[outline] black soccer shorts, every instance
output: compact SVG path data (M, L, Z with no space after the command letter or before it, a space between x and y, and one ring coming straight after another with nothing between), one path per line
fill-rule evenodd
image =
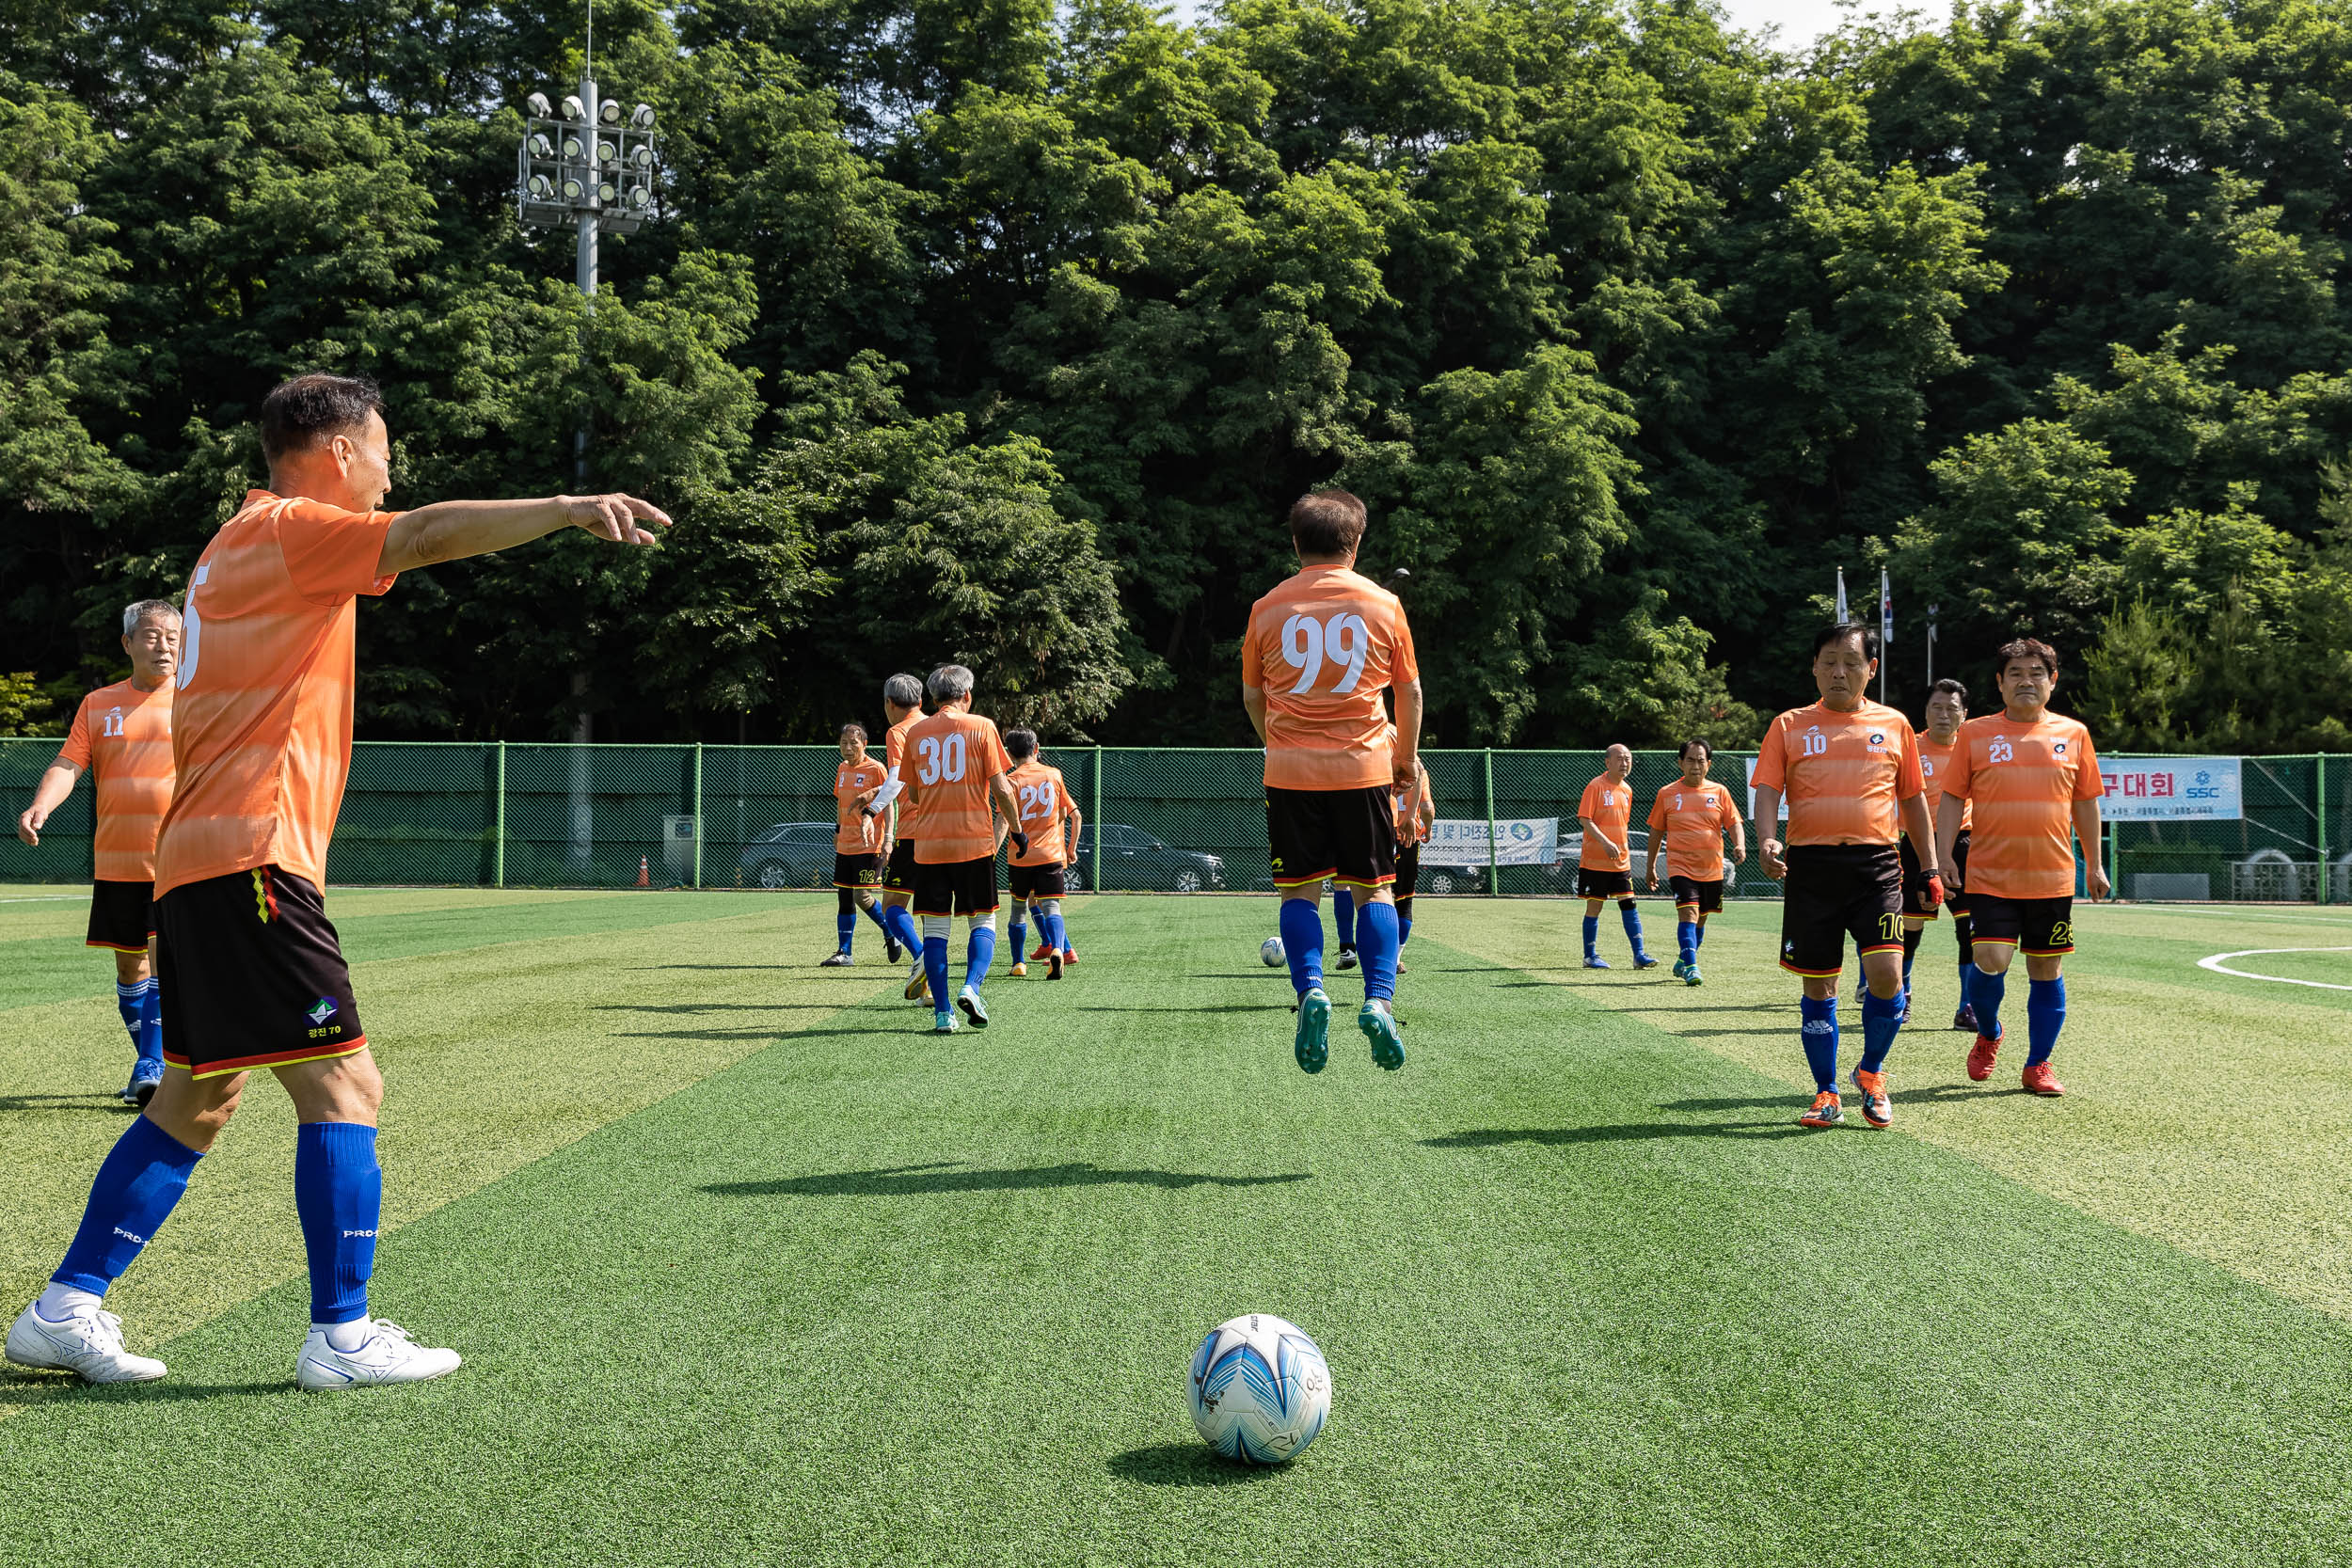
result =
M915 871L914 846L912 840L902 837L895 842L882 880L882 886L888 891L912 894L914 887Z
M1009 865L1008 872L1009 895L1017 903L1034 899L1057 899L1066 896L1066 867L1059 863L1033 866Z
M873 851L847 854L836 851L832 884L836 889L855 890L874 888L881 883L882 874L881 854Z
M993 914L1000 906L995 876L995 861L993 854L961 862L915 864L912 906L916 915Z
M1974 943L2020 947L2029 958L2057 956L2074 952L2071 896L2016 899L1981 893L1976 895L1972 911Z
M1723 879L1698 880L1669 873L1668 881L1677 909L1694 907L1702 913L1720 912L1723 907Z
M152 881L95 880L85 944L128 954L146 954L154 932Z
M1967 863L1971 841L1971 831L1963 828L1955 840L1951 875L1947 877L1947 893L1946 905L1956 919L1970 915L1972 911L1971 895L1965 885ZM1958 888L1951 885L1955 876L1961 884Z
M1319 884L1327 878L1356 890L1372 891L1394 884L1397 850L1392 797L1388 785L1327 790L1285 789L1268 785L1264 792L1273 881L1278 892Z
M1860 954L1902 949L1902 863L1894 845L1823 845L1791 847L1785 855L1788 868L1783 911L1781 968L1806 977L1835 977L1843 971L1846 938L1851 937Z
M205 1078L352 1054L368 1044L338 938L317 886L271 865L177 886L155 901L166 1063Z
M1629 871L1588 870L1580 865L1577 876L1577 895L1585 899L1631 898L1634 894Z
M1393 896L1401 907L1416 895L1422 846L1417 842L1401 846L1396 858L1393 889Z

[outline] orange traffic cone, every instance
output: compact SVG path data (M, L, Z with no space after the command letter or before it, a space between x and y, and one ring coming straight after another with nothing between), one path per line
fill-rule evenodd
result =
M650 887L648 858L641 855L640 866L636 885L640 887Z

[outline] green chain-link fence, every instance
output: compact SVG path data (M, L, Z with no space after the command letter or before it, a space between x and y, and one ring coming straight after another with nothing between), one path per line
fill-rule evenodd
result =
M835 751L825 747L359 742L327 872L335 883L513 886L677 886L812 887L830 883ZM1270 889L1257 751L1048 748L1084 820L1076 880L1102 891L1243 891ZM2137 897L2352 903L2352 756L2243 758L2241 820L2117 823L2104 850L2122 895ZM1424 855L1421 887L1427 894L1561 895L1573 888L1577 800L1602 765L1600 752L1428 751L1441 833ZM39 850L0 839L0 881L78 881L90 874L91 792L85 782L52 818ZM56 751L56 740L0 740L0 795L12 817ZM1639 819L1657 790L1679 775L1672 752L1640 752L1633 764L1635 875L1647 840ZM1753 854L1732 876L1732 896L1777 896ZM1746 755L1717 756L1711 775L1746 801Z

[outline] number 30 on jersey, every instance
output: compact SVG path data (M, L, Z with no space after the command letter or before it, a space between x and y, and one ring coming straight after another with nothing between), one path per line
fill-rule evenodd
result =
M941 783L961 781L964 776L967 752L965 738L961 734L952 734L946 736L926 736L920 740L917 747L920 762L917 772L918 783L927 786Z

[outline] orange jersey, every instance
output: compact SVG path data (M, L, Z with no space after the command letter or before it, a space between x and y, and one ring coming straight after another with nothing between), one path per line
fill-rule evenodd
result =
M352 732L356 595L384 594L394 580L376 572L394 513L352 513L319 501L254 491L202 551L190 581L174 708L176 788L163 821L156 857L156 895L187 883L271 863L323 887L328 846L348 773Z
M1901 834L1899 803L1924 792L1916 736L1906 718L1897 710L1866 700L1852 712L1841 713L1819 704L1783 713L1772 721L1763 737L1752 781L1756 787L1779 789L1788 802L1788 845L1894 844Z
M1729 790L1710 780L1693 788L1677 780L1659 789L1646 821L1653 835L1663 834L1662 846L1654 835L1653 848L1662 848L1667 873L1698 881L1717 881L1724 879L1724 841L1726 834L1738 839L1742 831L1742 817Z
M850 855L878 852L882 847L886 834L880 816L868 816L859 807L860 797L883 784L885 768L869 755L856 765L844 760L837 767L834 795L836 804L836 853Z
M2025 899L2072 896L2077 873L2071 812L2074 801L2097 799L2104 793L2100 769L2087 728L2072 719L2047 713L2029 724L1998 714L1972 720L1963 724L1946 780L1946 793L1969 800L1975 816L1966 873L1966 890L2000 897Z
M926 864L953 863L994 855L995 840L989 783L1010 767L996 726L992 720L948 708L917 721L905 738L903 777L916 797L915 824L908 831L915 844L915 862Z
M1631 792L1629 781L1612 782L1605 773L1588 782L1580 800L1578 816L1589 820L1618 846L1618 852L1612 853L1588 831L1582 835L1579 862L1581 869L1607 872L1630 870L1630 860L1628 840L1631 811Z
M1064 832L1064 818L1077 819L1078 813L1068 798L1065 781L1059 770L1031 758L1011 770L1009 781L1013 787L1020 813L1019 829L1029 836L1029 851L1014 855L1009 863L1025 867L1056 866L1067 863L1072 857L1068 847L1073 840Z
M153 880L157 832L173 791L174 768L171 720L175 687L167 682L147 692L127 680L91 691L80 705L58 757L91 773L95 802L94 879L142 882Z
M1418 679L1418 667L1406 618L1397 597L1349 569L1334 566L1307 567L1256 602L1251 611L1243 647L1243 684L1265 694L1267 736L1263 782L1276 788L1331 790L1386 786L1393 782L1391 729L1380 696L1384 689Z
M1945 781L1957 742L1939 746L1928 734L1920 734L1917 740L1926 804L1931 825L1935 822L1945 792ZM1964 801L1961 829L1965 832L1972 823L1971 807Z

